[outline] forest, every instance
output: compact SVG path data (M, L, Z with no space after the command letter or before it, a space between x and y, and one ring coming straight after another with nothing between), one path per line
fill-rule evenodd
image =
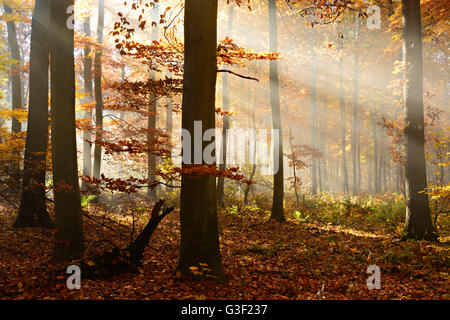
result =
M0 0L0 300L412 300L450 300L450 144L448 90L449 0ZM201 309L185 304L179 315L213 314L215 309ZM223 309L228 314L249 314L248 306L236 309ZM266 312L255 304L251 312Z

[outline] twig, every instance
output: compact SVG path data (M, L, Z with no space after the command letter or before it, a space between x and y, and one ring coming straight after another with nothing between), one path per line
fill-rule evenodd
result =
M221 69L216 71L218 72L216 73L224 72L232 74L244 79L253 80L258 82L260 81L256 78L251 77L242 75L237 73L230 70Z

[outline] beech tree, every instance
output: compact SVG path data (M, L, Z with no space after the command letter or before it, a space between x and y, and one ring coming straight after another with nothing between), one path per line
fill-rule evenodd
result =
M274 168L276 163L278 163L278 170L274 174L273 200L271 214L271 219L279 221L285 221L283 204L284 198L283 153L283 137L281 123L280 104L279 87L278 66L278 62L275 60L269 62L270 66L270 73L269 77L270 85L270 100L272 111L272 122L273 130L278 130L278 141L274 143L274 154L273 156ZM269 52L276 52L278 48L278 38L277 9L276 0L269 0Z
M7 26L7 35L10 52L11 59L15 60L11 65L11 72L10 77L11 81L12 101L12 109L14 110L23 108L22 93L21 68L21 59L20 48L18 43L16 27L14 20L8 20L6 24ZM14 133L17 133L21 132L21 124L14 116L12 119L11 131ZM11 7L7 5L3 6L5 14L10 15L14 13Z
M223 117L222 140L222 144L220 152L220 159L221 161L219 165L219 170L225 170L227 163L227 150L228 136L227 131L230 126L230 117L226 113ZM224 112L229 111L229 96L228 79L228 75L225 71L222 75L222 108ZM224 207L224 201L223 203L224 193L224 189L225 181L224 177L219 177L217 184L217 194L219 206ZM229 4L228 19L228 23L227 30L229 34L232 31L233 25L233 4Z
M50 4L49 0L36 0L32 23L30 57L30 76L29 85L30 91L26 143L25 148L23 178L22 184L23 188L18 216L14 225L16 227L52 227L53 224L47 211L45 190L46 164L48 132L48 84L49 54L49 34L48 23L50 15Z
M217 71L217 16L218 4L217 0L186 0L185 4L184 31L184 74L182 116L182 128L188 131L192 138L190 143L184 142L185 146L191 149L190 155L194 155L194 121L202 121L202 135L208 129L215 128L215 94ZM191 267L199 268L203 263L209 270L205 275L210 275L220 281L225 280L225 273L222 265L219 244L215 177L210 175L199 175L183 174L181 183L180 206L181 240L180 257L177 269L184 274L191 276L193 275ZM191 166L183 161L183 169ZM203 143L202 152L207 144Z
M84 87L84 92L86 96L84 102L91 102L93 97L92 74L92 65L91 48L89 44L84 45L83 75ZM92 155L91 144L90 142L92 138L91 131L89 130L84 130L83 135L83 176L92 176ZM84 35L88 37L91 36L90 17L87 17L83 24L83 29ZM89 123L87 124L92 125L92 110L93 109L89 108L85 110L84 119ZM83 179L82 186L82 190L87 191L88 187Z
M422 46L422 30L420 0L402 0L403 30L403 57L405 66L404 91L405 115L405 126L404 131L406 143L406 161L405 165L406 189L406 220L404 232L406 237L411 238L432 240L435 236L430 211L427 190L427 183L424 142L425 144L423 97L423 69Z
M74 58L74 31L71 22L73 18L70 8L74 5L74 0L51 0L50 22L51 26L50 43L51 107L51 132L53 177L55 212L55 225L57 229L55 245L53 255L54 260L65 260L82 254L84 250L81 203L77 167L77 157L75 125L75 81Z
M148 146L156 144L157 135L155 134L157 117L157 97L154 95L150 95L149 102L147 124L147 142ZM151 186L155 183L156 177L156 156L153 151L147 152L147 174L148 182L149 186L147 190L147 195L149 199L154 201L157 197L156 190L156 186ZM151 41L158 41L158 26L152 26L152 30ZM159 21L159 4L153 8L153 20L160 22ZM150 79L156 80L156 72L150 69L149 74Z
M95 110L95 118L96 130L94 154L93 175L94 178L100 178L102 157L102 149L101 145L103 126L103 107L102 84L102 50L99 46L95 51L94 64L94 92L96 105ZM98 0L98 13L97 36L97 43L101 46L103 42L104 16L105 12L104 5L104 0Z

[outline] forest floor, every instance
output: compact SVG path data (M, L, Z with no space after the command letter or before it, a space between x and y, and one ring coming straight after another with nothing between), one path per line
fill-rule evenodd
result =
M53 271L60 267L49 263L53 246L53 233L48 230L27 229L18 231L11 229L12 215L6 210L0 210L0 299L257 299L449 299L449 243L435 243L411 241L401 241L396 238L341 228L336 226L302 223L294 220L283 223L268 221L267 216L244 211L234 214L219 212L221 249L224 267L229 279L225 284L219 284L211 280L201 282L178 278L175 272L178 256L180 239L178 212L171 213L160 225L153 236L145 252L143 266L138 274L123 274L107 280L82 280L81 290L69 290L66 286L67 275L56 275ZM115 243L125 247L130 241L88 219L84 219L88 251L97 250L113 239ZM366 272L369 265L378 265L381 270L381 289L368 290L366 283L369 276ZM99 214L89 210L95 219L101 219Z

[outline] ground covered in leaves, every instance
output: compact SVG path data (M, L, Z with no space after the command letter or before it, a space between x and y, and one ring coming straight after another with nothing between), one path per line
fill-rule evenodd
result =
M4 209L0 214L0 299L449 299L449 244L411 241L405 242L395 238L351 230L329 225L303 222L293 219L283 223L268 221L267 215L243 210L235 213L223 212L219 214L223 263L229 279L225 284L218 284L211 280L200 282L180 278L175 272L179 247L179 220L177 211L169 215L158 228L145 252L143 266L138 274L125 274L106 280L82 280L81 290L69 290L66 286L67 275L56 272L65 266L49 264L53 245L53 233L48 230L27 229L18 231L11 229L12 214ZM125 235L127 221L118 222L123 226L109 227L105 216L100 211L89 208L89 214L92 219L84 218L87 253L94 253L115 245L126 246L129 242ZM367 277L367 267L374 264L381 268L381 290L369 290L366 285Z

